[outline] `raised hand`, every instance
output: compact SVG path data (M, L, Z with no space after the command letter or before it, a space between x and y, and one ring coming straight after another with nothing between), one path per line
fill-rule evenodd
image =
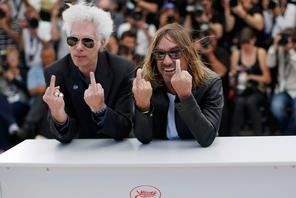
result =
M57 122L62 123L66 122L67 118L67 117L66 113L64 109L65 105L63 97L64 97L63 93L60 92L59 87L60 86L55 86L55 83L56 79L55 75L52 75L51 78L49 88L48 86L43 97L44 102L46 102L50 110L53 117Z
M150 101L152 94L152 87L150 82L145 80L142 76L142 69L138 69L137 72L136 77L133 82L132 92L133 92L136 104L137 107L142 111L148 111L150 107Z
M187 96L191 95L192 83L192 76L185 70L181 70L180 61L181 60L176 60L176 71L174 75L172 76L171 81L172 86L176 92L180 99Z
M84 95L84 99L87 105L90 107L91 111L96 112L100 111L104 108L105 104L104 99L104 90L101 85L100 83L96 83L95 76L93 72L90 72L90 82L88 89L85 90Z

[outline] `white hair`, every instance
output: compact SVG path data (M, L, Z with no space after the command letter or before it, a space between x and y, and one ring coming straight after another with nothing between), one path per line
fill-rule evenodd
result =
M63 28L66 32L67 35L70 35L73 23L79 21L87 21L91 22L95 25L97 37L100 42L103 38L105 41L105 46L108 43L110 36L113 31L113 21L109 12L106 12L90 3L86 3L86 2L81 1L74 5L70 5L69 3L69 8L64 11L62 15L64 23Z

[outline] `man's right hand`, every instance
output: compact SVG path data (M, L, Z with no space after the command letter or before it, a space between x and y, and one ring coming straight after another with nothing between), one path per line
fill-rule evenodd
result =
M148 111L150 107L150 101L152 94L152 87L150 82L145 80L142 76L142 69L139 69L138 68L136 77L133 82L133 87L132 89L136 103L137 108L144 112L144 111Z
M63 98L64 94L60 92L59 87L60 86L55 86L55 82L56 78L54 74L53 76L52 74L50 82L50 86L48 87L47 88L44 95L43 96L43 101L47 103L49 108L51 112L51 114L55 121L56 121L60 124L64 124L67 120L67 115L64 109L65 107L65 103Z

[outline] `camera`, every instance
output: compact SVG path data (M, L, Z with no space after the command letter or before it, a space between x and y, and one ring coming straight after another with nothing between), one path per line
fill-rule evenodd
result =
M194 12L195 16L196 17L201 17L202 16L204 12L204 8L201 4L197 4L195 10L195 14Z
M175 22L175 18L174 15L170 14L167 16L167 23L174 23Z
M289 34L285 33L282 33L280 34L281 38L278 43L280 46L284 46L288 44L289 40Z
M235 7L238 6L238 0L230 0L230 5L231 7Z
M38 28L39 24L39 20L38 19L33 17L34 18L29 18L27 19L28 23L28 26L33 29L34 29Z
M142 19L143 17L143 13L140 11L133 11L131 12L131 16L134 20L138 21Z
M268 5L268 9L274 10L273 9L279 6L279 4L278 0L270 0Z
M6 13L0 8L0 19L2 19L6 17Z

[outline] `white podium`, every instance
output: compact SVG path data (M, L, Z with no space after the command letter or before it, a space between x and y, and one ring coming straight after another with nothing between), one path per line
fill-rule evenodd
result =
M71 143L64 145L54 140L27 140L0 155L0 198L119 198L157 198L182 198L186 197L203 198L292 198L296 198L296 136L279 136L275 137L218 137L210 147L202 148L194 141L154 141L147 145L143 145L135 139L129 139L119 142L110 139L92 140L75 140Z

